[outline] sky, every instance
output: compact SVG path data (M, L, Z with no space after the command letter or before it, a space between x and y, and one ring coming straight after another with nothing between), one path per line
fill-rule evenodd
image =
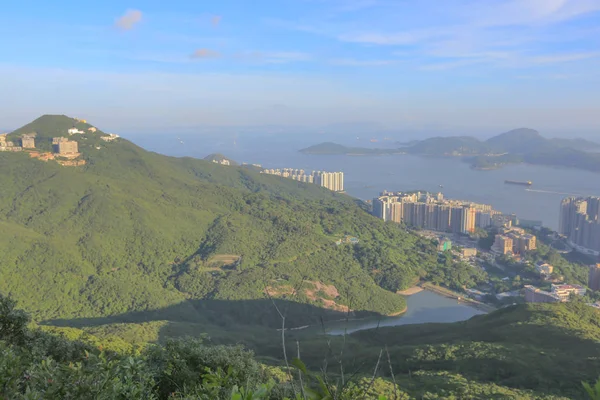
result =
M160 131L212 126L283 126L332 127L351 124L372 124L388 129L416 129L444 131L501 131L524 126L542 130L564 131L563 137L582 131L600 133L600 0L227 0L211 1L191 0L101 1L93 2L24 0L2 4L0 23L0 128L16 128L43 114L65 114L94 121L96 125L116 131Z

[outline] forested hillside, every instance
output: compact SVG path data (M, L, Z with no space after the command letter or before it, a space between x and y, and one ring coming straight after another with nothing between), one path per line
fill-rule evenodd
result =
M600 369L600 312L586 305L578 303L525 305L516 306L458 323L417 325L369 330L346 337L289 337L286 342L291 368L287 368L281 357L281 341L274 334L262 353L272 351L275 358L265 360L280 366L268 366L239 346L214 346L201 339L170 340L163 344L134 347L120 340L94 337L73 328L49 333L28 325L27 315L15 308L13 302L0 295L0 397L14 399L221 399L225 400L256 399L390 399L522 399L555 400L588 398L581 382L593 384Z
M228 320L221 305L234 300L244 305L226 306L240 322L252 323L264 312L264 300L270 295L276 298L294 295L294 301L313 305L309 315L306 308L290 316L290 324L313 322L321 315L336 317L345 312L397 313L405 308L403 298L392 292L407 287L436 267L437 262L433 245L396 225L386 224L370 215L352 199L316 186L196 159L168 157L146 151L121 138L98 146L86 146L87 134L74 135L88 164L82 167L63 167L52 161L44 162L29 158L26 153L0 153L0 292L12 295L36 320L104 317L137 312L175 310L188 321L200 321L218 303L221 321ZM12 134L36 131L39 144L81 122L63 116L44 116ZM361 239L358 245L335 245L335 241L345 235L352 235Z

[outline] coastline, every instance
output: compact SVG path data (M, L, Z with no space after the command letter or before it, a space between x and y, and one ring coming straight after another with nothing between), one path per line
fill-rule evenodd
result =
M455 299L460 302L478 309L487 313L497 310L497 308L485 303L474 300L466 297L449 289L439 286L433 284L428 282L424 282L421 286L425 289L445 297Z
M415 286L410 288L400 291L395 292L400 295L407 296L409 296L420 292L426 289L420 286Z

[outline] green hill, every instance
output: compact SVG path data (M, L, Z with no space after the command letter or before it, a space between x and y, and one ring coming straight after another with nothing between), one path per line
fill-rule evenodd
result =
M275 332L267 334L269 340L261 351L263 362L275 363L279 366L260 364L252 354L237 346L212 346L204 340L189 339L142 347L133 347L124 341L110 337L101 338L73 329L27 328L27 317L0 295L0 395L7 398L76 398L86 399L109 398L154 399L180 398L193 399L284 399L301 392L301 387L323 393L309 398L363 399L545 399L550 400L587 399L581 382L594 383L600 370L600 312L582 303L524 305L510 307L460 323L412 325L363 331L344 337L304 336L290 331L285 342L289 354L302 358L288 376L281 354L281 337ZM252 397L233 397L232 392L242 390L260 390Z
M386 224L368 214L363 205L344 195L336 194L316 186L196 159L168 157L146 151L124 139L102 144L99 150L93 144L101 132L72 135L82 144L80 150L88 163L81 167L63 167L52 161L47 162L31 159L24 153L0 153L0 224L3 228L0 234L0 293L11 294L36 320L102 317L133 312L168 309L175 305L185 305L175 310L186 315L187 321L202 321L205 314L188 301L206 301L206 307L227 300L265 300L267 291L275 297L287 297L297 288L296 302L313 304L313 313L307 317L304 309L297 313L297 322L317 321L320 316L336 317L349 308L355 313L394 313L405 309L404 299L392 292L408 287L437 266L434 246L394 224ZM71 127L74 120L63 116L44 116L13 133L36 131L38 139L50 138ZM245 321L250 323L265 303L255 302L245 308ZM344 235L358 236L361 244L335 246L335 241Z

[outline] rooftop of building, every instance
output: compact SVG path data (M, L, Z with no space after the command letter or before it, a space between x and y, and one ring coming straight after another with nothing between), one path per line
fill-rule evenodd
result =
M557 284L559 285L552 284L552 289L561 290L577 290L584 289L584 287L580 285L572 284Z

